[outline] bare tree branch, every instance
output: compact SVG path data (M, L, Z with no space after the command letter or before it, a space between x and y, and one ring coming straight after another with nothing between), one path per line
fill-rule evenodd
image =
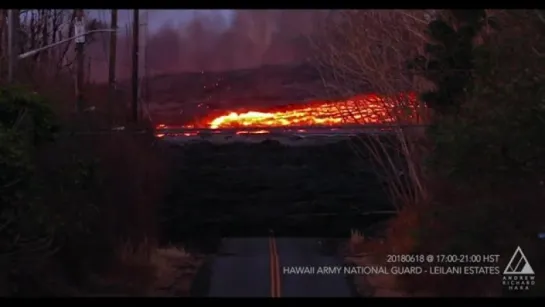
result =
M426 41L425 28L432 17L441 13L440 11L408 10L341 10L333 13L323 25L319 36L312 37L311 40L318 54L315 60L325 86L333 97L351 97L364 93L377 93L371 101L369 97L353 98L339 104L339 113L353 122L366 123L370 120L377 120L401 125L394 131L394 139L390 140L383 137L373 136L362 138L354 147L363 146L369 153L377 171L387 181L387 189L392 201L399 210L403 206L414 205L426 200L428 196L420 164L424 149L416 145L423 136L422 128L407 129L400 126L407 124L427 124L429 116L427 108L417 101L412 93L430 89L431 85L411 73L407 67L408 61L420 54Z

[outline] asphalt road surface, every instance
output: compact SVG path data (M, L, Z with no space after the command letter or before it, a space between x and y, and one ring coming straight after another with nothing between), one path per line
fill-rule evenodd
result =
M343 266L340 260L333 256L322 255L319 248L318 239L304 238L271 238L231 238L223 240L222 251L212 264L210 286L208 297L350 297L353 293L345 277L342 272L329 274L316 274L318 268L330 268ZM293 270L305 267L314 269L316 273L296 274Z

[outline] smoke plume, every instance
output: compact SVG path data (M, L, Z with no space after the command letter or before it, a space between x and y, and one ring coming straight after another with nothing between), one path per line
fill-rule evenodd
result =
M234 15L230 24L221 13L199 14L188 24L177 26L172 23L166 23L156 32L148 35L145 54L147 75L152 75L193 71L220 71L253 68L263 65L283 64L302 61L311 55L308 39L327 12L322 10L237 10ZM129 76L131 61L131 36L129 31L120 31L118 42L118 78L125 78ZM107 61L98 61L102 63L93 66L92 79L99 82L104 81L107 75ZM107 34L88 49L90 53L96 52L104 54L103 46L107 46Z

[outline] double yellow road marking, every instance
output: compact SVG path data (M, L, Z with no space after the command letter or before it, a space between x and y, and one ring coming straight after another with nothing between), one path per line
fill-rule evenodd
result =
M269 239L270 263L271 288L271 297L281 297L281 289L280 268L279 261L276 242L275 238L272 235Z

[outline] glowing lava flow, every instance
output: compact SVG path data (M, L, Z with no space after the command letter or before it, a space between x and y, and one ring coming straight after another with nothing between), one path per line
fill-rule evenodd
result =
M382 124L394 121L395 115L393 115L394 105L400 105L393 102L403 100L405 105L414 106L415 100L415 95L409 94L407 95L400 95L401 100L397 99L389 99L373 95L358 96L346 101L313 103L288 109L265 112L261 112L251 111L243 113L238 113L232 112L226 115L217 117L207 122L207 126L212 129L227 128L258 127L278 127L301 126L327 126L353 124ZM409 118L413 115L409 114Z

